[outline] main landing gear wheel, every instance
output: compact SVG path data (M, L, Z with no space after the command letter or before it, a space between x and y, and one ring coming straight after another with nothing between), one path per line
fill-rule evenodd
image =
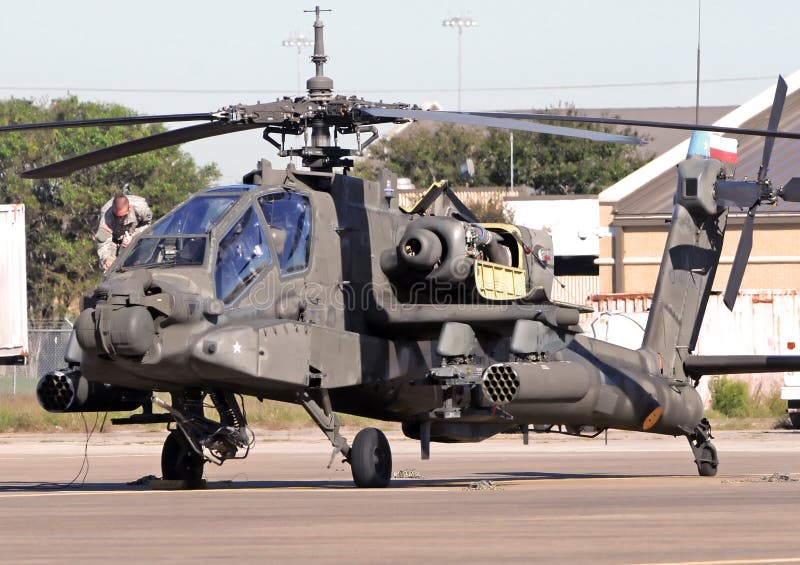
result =
M392 462L391 450L386 436L379 430L375 428L365 428L356 435L349 453L349 461L351 465L352 475L356 486L362 488L384 488L388 486L391 480Z
M202 480L204 459L192 450L179 430L172 430L163 444L161 462L162 476L164 480L180 480L193 483Z

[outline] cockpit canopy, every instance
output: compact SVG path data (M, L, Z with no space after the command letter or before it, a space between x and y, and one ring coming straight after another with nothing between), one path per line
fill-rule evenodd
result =
M254 185L236 185L210 189L192 198L163 217L148 231L137 238L133 248L124 259L121 268L166 268L176 266L202 266L213 260L216 297L229 304L263 272L272 266L275 257L282 276L288 276L305 270L310 262L312 217L310 199L304 194L282 190L272 190L261 194L251 195L253 189L262 188ZM249 206L236 206L244 198L250 202ZM219 243L212 248L212 234Z

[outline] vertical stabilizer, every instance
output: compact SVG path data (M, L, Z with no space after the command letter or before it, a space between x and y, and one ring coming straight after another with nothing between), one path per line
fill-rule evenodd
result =
M684 377L683 360L695 347L699 331L721 252L727 218L727 208L718 207L714 191L716 179L725 175L724 165L719 160L692 156L678 165L678 184L670 229L662 260L643 342L643 348L659 354L664 376L680 379Z

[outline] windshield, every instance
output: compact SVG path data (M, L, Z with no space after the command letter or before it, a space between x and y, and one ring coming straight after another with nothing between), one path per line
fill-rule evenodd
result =
M207 233L226 211L238 200L239 196L235 195L221 195L219 196L200 196L192 198L179 207L168 214L155 224L152 230L152 235L168 235L201 234Z
M305 195L294 193L283 192L268 194L258 199L269 228L270 232L282 274L288 274L304 270L308 265L310 256L311 212L309 199Z
M162 237L147 235L138 237L132 250L124 262L123 267L158 266L193 265L203 265L208 236L172 236Z
M259 217L254 208L250 207L241 217L220 242L215 273L216 295L226 303L230 302L264 270L272 261L271 255Z

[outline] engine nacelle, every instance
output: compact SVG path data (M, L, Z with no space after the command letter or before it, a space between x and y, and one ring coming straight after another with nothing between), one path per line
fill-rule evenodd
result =
M471 273L474 259L465 252L466 244L466 234L465 227L470 225L453 218L428 216L419 218L409 224L397 247L384 251L381 257L381 269L392 279L402 278L419 279L440 283L457 283L465 281Z
M83 377L79 370L57 370L44 375L37 384L36 391L38 401L45 410L55 413L82 412L132 411L150 402L152 392L131 389L123 387L90 381Z
M549 299L553 276L552 240L548 232L507 224L487 224L469 223L445 216L423 216L410 222L396 247L383 252L380 259L381 270L394 282L402 286L410 286L419 282L448 285L466 283L469 288L474 288L485 300L509 300L520 299L530 302L542 302Z

